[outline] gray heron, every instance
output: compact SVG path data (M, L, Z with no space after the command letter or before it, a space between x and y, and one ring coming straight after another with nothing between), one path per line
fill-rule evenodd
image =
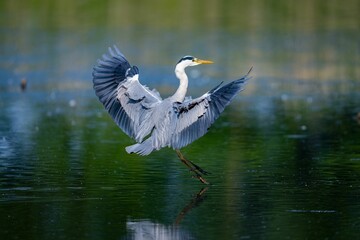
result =
M197 98L193 99L186 97L188 85L188 78L185 71L186 67L213 63L212 61L199 59L192 56L185 56L180 59L175 68L175 74L180 83L178 88L172 96L162 99L156 90L151 90L139 82L139 67L132 66L116 46L109 48L109 54L105 54L97 62L93 69L93 87L98 98L115 122L127 135L135 140L136 144L126 147L126 152L142 155L147 155L154 151L168 146L175 150L179 158L195 175L202 183L209 184L202 175L208 173L193 162L185 158L180 149L191 143L205 134L213 123L220 115L238 92L242 91L247 81L251 78L249 74L251 70L244 76L223 86L222 82L216 87Z

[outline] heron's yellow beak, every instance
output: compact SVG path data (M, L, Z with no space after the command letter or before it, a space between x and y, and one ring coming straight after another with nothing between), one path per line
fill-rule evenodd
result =
M197 59L196 57L195 61L196 63L203 64L212 64L213 62L214 61L207 60Z

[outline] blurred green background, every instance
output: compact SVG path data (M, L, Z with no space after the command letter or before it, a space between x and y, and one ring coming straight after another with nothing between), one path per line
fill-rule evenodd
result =
M354 239L359 235L360 221L360 105L360 17L360 2L355 0L339 1L287 1L277 0L237 1L233 0L183 1L5 1L0 3L0 238L5 239L160 239L334 239ZM212 173L207 178L213 185L201 192L202 187L180 163L172 149L164 149L145 157L126 154L124 148L133 143L113 122L96 98L92 88L92 66L115 43L132 64L139 66L141 81L166 97L174 92L178 84L173 72L176 63L185 54L213 60L216 64L189 69L189 95L199 96L222 81L230 81L242 76L253 66L253 79L210 129L209 133L182 150L188 158ZM20 87L21 80L27 83L24 92Z

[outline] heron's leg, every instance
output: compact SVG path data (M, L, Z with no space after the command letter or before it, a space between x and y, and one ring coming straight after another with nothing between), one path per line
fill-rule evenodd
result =
M209 173L207 172L191 161L185 158L181 152L179 151L181 150L176 150L177 154L180 159L190 170L195 172L198 171L201 173L205 174L205 175Z
M181 152L179 151L181 150L176 150L178 156L190 169L191 170L195 170L195 169L201 173L205 175L209 174L210 173L206 171L202 169L202 168L191 161L185 158Z
M205 184L209 184L202 176L200 173L207 174L209 173L202 169L198 166L185 158L181 152L177 148L176 152L179 158L190 170L194 172L196 177L203 183Z

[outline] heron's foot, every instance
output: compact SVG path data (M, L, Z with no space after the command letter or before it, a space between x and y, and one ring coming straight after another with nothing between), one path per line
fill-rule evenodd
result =
M193 166L193 168L189 170L193 171L196 170L205 175L207 175L211 173L209 172L208 172L203 169L202 168L191 161L190 160L186 160Z
M196 168L194 167L190 167L189 170L190 171L194 173L196 175L193 175L193 178L196 178L201 182L205 184L209 185L209 182L202 176L200 171ZM203 170L203 171L207 173L207 172Z
M209 185L210 183L200 175L198 174L197 174L192 177L196 178L194 177L198 178L198 180L204 184Z

